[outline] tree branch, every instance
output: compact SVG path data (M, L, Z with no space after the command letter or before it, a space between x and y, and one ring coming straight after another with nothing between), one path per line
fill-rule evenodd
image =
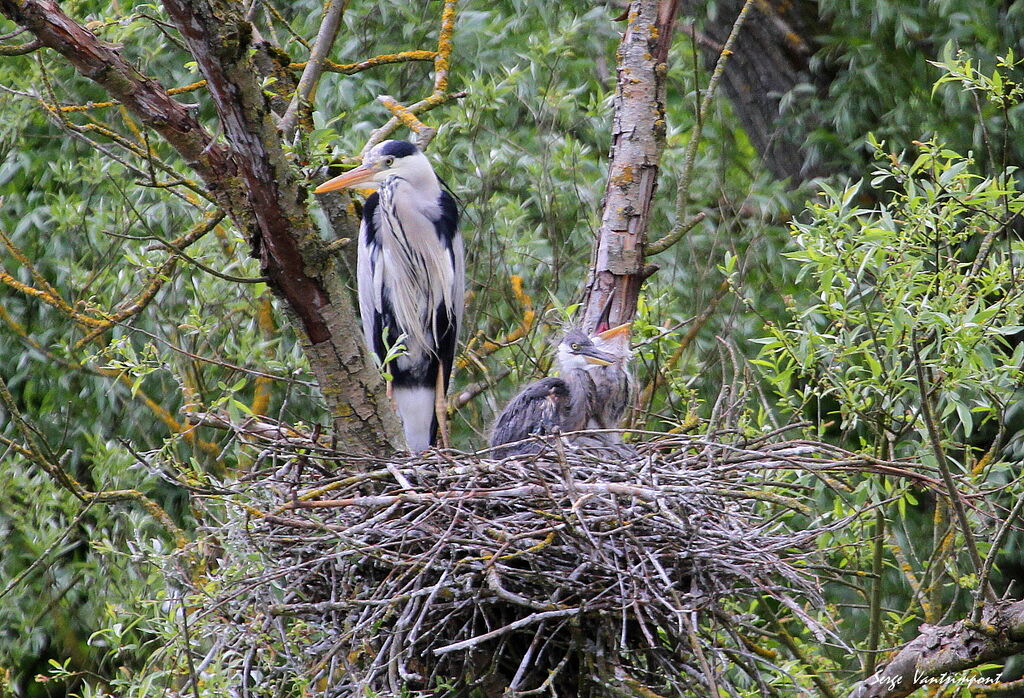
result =
M299 122L301 110L309 106L325 67L325 62L337 35L344 10L347 4L347 0L331 0L326 10L308 60L303 70L294 96L280 123L280 130L286 139L292 136Z
M683 168L677 186L676 214L677 222L666 235L650 244L645 251L646 256L652 256L666 250L678 241L700 221L696 217L687 219L685 213L689 191L697 150L708 111L717 91L718 85L724 73L726 64L743 25L755 0L746 0L735 21L729 36L719 55L718 60L708 85L689 139L684 156Z
M403 123L417 134L417 144L422 149L426 148L437 131L421 123L415 115L428 111L449 101L465 96L465 92L447 93L451 52L453 48L452 39L455 24L457 0L444 0L438 38L437 49L433 54L435 69L434 87L430 96L408 107L401 105L391 97L381 95L380 100L394 116L381 127L374 131L363 148L361 155L365 155L372 147L388 138Z
M33 427L29 425L21 414L15 400L2 376L0 376L0 405L6 410L11 421L22 435L25 445L20 447L14 444L19 452L44 471L60 486L88 505L95 503L110 503L126 501L134 501L149 513L168 533L177 548L184 548L187 543L185 534L156 502L136 489L92 491L87 489L61 466L48 446L38 438Z
M42 43L37 40L17 45L0 45L0 56L16 56L28 54L42 47Z
M948 626L922 625L919 636L908 644L883 668L857 686L851 694L851 698L904 698L926 683L928 678L958 673L987 662L1007 657L1024 651L1024 600L1011 603L999 603L988 608L980 624L964 620Z
M214 143L212 137L182 104L171 98L159 82L143 75L121 57L119 53L66 15L55 0L0 0L0 12L35 35L41 44L60 53L84 76L99 84L148 126L161 134L213 189L233 170L227 150Z
M977 574L981 574L984 567L961 497L949 469L937 426L933 416L922 362L918 346L916 327L911 334L911 345L917 381L920 395L922 415L937 464L947 490L947 496L961 530L967 551ZM996 599L994 590L987 584L979 589L975 603L980 603L982 598L992 601Z

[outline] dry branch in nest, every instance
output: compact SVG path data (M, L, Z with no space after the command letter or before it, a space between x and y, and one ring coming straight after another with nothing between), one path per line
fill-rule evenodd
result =
M778 469L841 469L846 461L820 456L819 446L791 441L747 449L693 438L677 437L642 446L632 461L555 444L539 454L500 461L438 453L405 460L362 461L363 470L308 483L310 458L335 471L346 456L314 447L297 457L292 445L280 451L288 463L254 484L260 496L217 530L227 549L249 558L244 569L227 563L215 576L205 618L232 618L233 652L250 659L240 680L250 689L297 681L300 676L334 695L394 694L409 689L461 695L475 687L484 695L544 693L556 695L644 694L711 695L738 678L756 686L760 658L748 639L750 620L740 611L751 598L761 599L808 626L821 643L836 640L803 609L819 604L813 568L815 539L826 528L811 524L800 502L762 484ZM263 651L269 637L281 640L276 655ZM777 514L766 521L757 510L763 504ZM802 531L787 524L787 513L801 522ZM264 569L254 575L253 559Z

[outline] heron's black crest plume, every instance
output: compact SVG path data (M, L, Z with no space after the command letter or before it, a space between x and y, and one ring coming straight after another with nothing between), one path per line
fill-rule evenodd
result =
M380 154L386 156L392 156L398 158L409 156L419 152L417 146L410 142L401 140L392 140L383 144Z

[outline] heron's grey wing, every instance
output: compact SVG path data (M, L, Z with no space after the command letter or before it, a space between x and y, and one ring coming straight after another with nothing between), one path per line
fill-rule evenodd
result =
M453 251L455 275L454 280L454 291L453 295L456 326L456 341L462 326L462 321L464 312L465 298L465 270L464 247L463 239L460 233L456 233L453 242Z
M363 332L367 346L382 359L383 306L382 278L378 268L379 264L380 246L377 235L377 213L379 197L375 191L365 202L359 232L357 254L357 284L359 308Z
M447 240L449 246L454 273L453 282L453 306L457 329L461 328L464 308L465 288L465 272L464 243L459 227L459 216L457 204L452 196L446 191L442 190L440 198L441 218L435 225L441 238Z
M440 206L440 216L435 222L435 232L448 251L453 272L451 293L452 307L443 313L438 311L438 354L444 370L444 385L447 390L455 355L464 312L465 284L465 265L463 240L458 228L459 217L457 205L453 197L446 191L442 190L439 200Z
M547 377L528 385L508 403L496 420L491 433L490 446L494 446L523 440L535 434L544 435L553 433L556 427L560 430L565 431L576 429L578 425L565 424L566 416L570 410L570 391L565 381L556 377Z

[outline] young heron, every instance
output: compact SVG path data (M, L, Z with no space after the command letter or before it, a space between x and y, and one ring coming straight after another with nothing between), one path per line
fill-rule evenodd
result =
M389 387L401 420L409 449L417 453L435 444L445 416L447 392L464 305L464 248L458 229L458 209L452 196L445 190L424 154L413 143L390 139L369 150L360 166L317 187L316 194L349 187L377 190L365 202L358 240L357 282L361 320L365 341L381 362L400 338L406 350L388 367L394 379Z
M630 342L629 324L610 329L606 312L599 322L592 340L597 348L616 357L612 364L591 369L590 374L594 386L589 395L591 402L586 429L614 429L619 426L633 396L635 387L629 363L632 357ZM622 444L621 432L604 432L590 437L601 445Z
M490 440L491 447L523 441L531 436L576 431L588 428L614 428L624 412L627 400L625 392L620 392L619 386L625 382L625 357L619 353L600 348L597 343L618 343L618 338L629 331L630 325L624 324L589 337L582 330L569 330L559 344L556 359L561 376L543 378L529 385L511 400L495 421ZM540 446L531 440L494 451L495 458L517 454L538 452Z

